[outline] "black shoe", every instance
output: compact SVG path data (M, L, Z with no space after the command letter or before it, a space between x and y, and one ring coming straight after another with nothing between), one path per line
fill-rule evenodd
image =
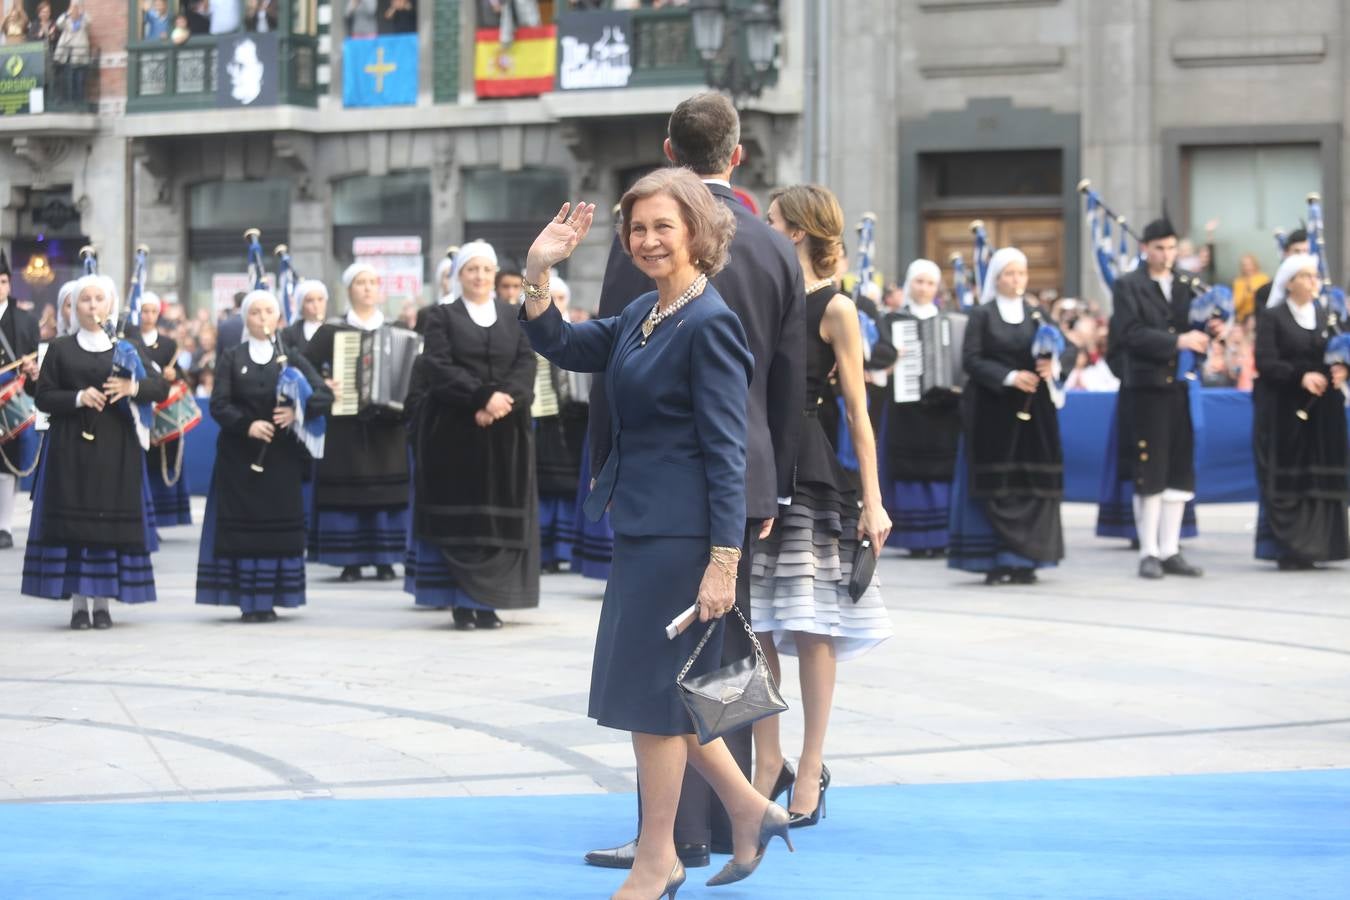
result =
M1154 556L1149 556L1144 558L1140 561L1138 573L1140 578L1151 579L1161 579L1165 576L1165 572L1163 564L1161 560Z
M1297 558L1280 558L1277 562L1279 571L1307 571L1316 569L1315 564L1310 561Z
M924 559L929 558L930 554L929 550L925 548L910 549L908 556L912 559Z
M92 627L97 630L106 630L111 628L113 624L109 611L105 609L101 609L93 611L92 618Z
M831 781L831 776L827 766L822 763L822 771L818 802L816 808L809 814L789 813L789 828L809 827L817 825L825 816L826 793Z
M376 568L376 579L380 581L389 581L393 580L397 577L393 565L378 565Z
M267 610L262 610L255 613L256 622L273 622L278 620L278 616L274 609L269 609Z
M12 548L14 543L13 541L12 534L8 531L0 531L0 549L7 549Z
M636 838L625 844L614 848L590 851L585 856L585 862L590 865L606 868L631 869L635 857L638 842ZM686 868L696 868L707 867L710 863L710 849L708 844L696 843L676 843L677 856Z
M258 616L259 614L255 612L243 612L241 615L241 622L246 623L253 623L259 621Z
M476 618L474 614L474 610L456 607L452 611L455 628L462 631L473 630L477 627Z
M498 629L503 627L503 623L494 610L475 610L475 620L477 629Z
M1139 539L1136 538L1131 540L1129 545L1131 550L1138 551L1141 547Z
M1162 562L1162 569L1166 574L1193 577L1199 577L1203 575L1203 569L1190 563L1179 553L1168 558Z
M776 802L779 796L786 792L790 803L791 794L790 792L795 782L795 773L791 766L788 762L784 761L782 768L774 785L769 798L771 802Z
M984 581L985 585L997 585L1009 579L1010 575L1008 570L1000 567L987 572Z
M88 630L91 626L90 617L87 610L77 610L72 615L70 622L70 628L73 630Z
M337 579L340 582L349 583L361 580L361 566L345 566Z
M1034 569L1028 568L1014 568L1009 577L1010 582L1014 584L1025 585L1037 584L1038 577Z

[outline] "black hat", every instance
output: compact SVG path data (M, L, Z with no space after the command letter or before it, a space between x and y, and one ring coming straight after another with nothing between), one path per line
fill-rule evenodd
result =
M11 272L7 257L4 250L0 248L0 275L10 276Z
M1169 237L1177 237L1176 231L1168 218L1164 216L1147 224L1142 233L1141 243L1147 243Z
M1286 246L1295 243L1306 242L1310 239L1307 231L1304 227L1299 227L1288 233L1286 237Z

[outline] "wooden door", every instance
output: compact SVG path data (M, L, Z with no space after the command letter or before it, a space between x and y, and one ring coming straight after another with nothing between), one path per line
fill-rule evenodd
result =
M1030 212L1019 211L976 214L929 213L924 217L924 252L926 257L937 262L944 272L944 283L951 289L951 255L959 251L969 269L973 254L973 236L969 226L973 219L982 219L993 248L1015 246L1027 255L1029 266L1029 290L1036 292L1051 289L1063 293L1064 227L1062 216L1059 212Z

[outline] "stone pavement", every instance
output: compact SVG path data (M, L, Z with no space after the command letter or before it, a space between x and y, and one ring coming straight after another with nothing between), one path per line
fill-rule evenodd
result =
M634 788L632 756L625 735L598 728L585 715L591 650L602 585L570 575L546 576L540 609L508 614L502 631L463 634L449 629L449 613L417 610L394 583L337 584L330 569L310 567L309 605L273 624L243 625L230 610L192 604L197 528L166 530L164 548L155 558L160 601L152 606L115 607L112 632L69 632L68 606L18 595L24 530L14 550L0 552L0 801L134 801L621 792ZM1091 538L1093 507L1065 507L1069 560L1032 587L985 588L980 579L888 553L879 568L897 636L861 659L842 665L827 755L836 783L845 785L1060 778L1350 767L1350 569L1280 574L1251 558L1254 505L1201 507L1202 537L1188 546L1190 558L1211 570L1204 580L1145 583L1134 577L1135 557L1121 543ZM793 757L800 740L800 712L794 708L784 719L785 749ZM797 706L796 670L788 660L784 687L790 703Z

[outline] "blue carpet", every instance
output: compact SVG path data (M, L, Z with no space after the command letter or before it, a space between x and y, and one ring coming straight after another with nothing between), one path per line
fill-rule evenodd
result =
M795 832L795 856L776 841L760 871L739 885L708 890L702 883L715 869L695 870L680 897L769 898L1342 898L1350 896L1350 770L1233 775L879 787L831 790L828 818L822 827ZM621 882L623 873L581 866L581 852L627 838L634 798L624 795L564 797L0 806L0 896L7 898L313 897L604 898Z

